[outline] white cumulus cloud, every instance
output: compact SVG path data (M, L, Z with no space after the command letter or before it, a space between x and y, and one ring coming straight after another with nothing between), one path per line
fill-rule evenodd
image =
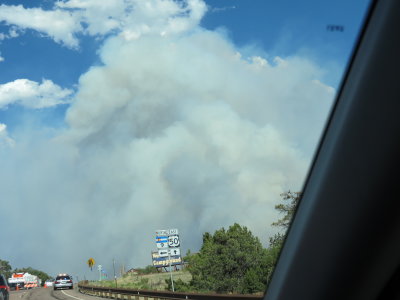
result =
M14 25L22 29L31 29L46 34L57 42L73 48L78 46L79 43L74 33L80 32L82 28L79 21L71 12L59 10L44 10L40 8L25 8L21 5L15 6L2 4L0 7L0 21L6 22L7 24ZM17 37L17 31L12 31L9 37Z
M19 79L0 85L0 109L6 107L11 104L16 104L31 108L43 108L55 106L61 104L69 103L69 101L73 91L69 89L64 89L54 83L50 80L44 80L40 83L26 79Z
M160 1L156 0L108 0L104 1L86 0L69 0L56 2L54 8L50 10L44 10L40 8L25 8L21 5L16 6L10 5L0 5L0 20L10 25L15 29L6 37L15 37L19 35L15 28L35 30L70 48L77 48L80 44L76 35L81 34L95 36L103 36L117 31L127 39L134 39L144 34L170 35L185 32L197 26L208 8L202 0L175 1L169 0Z

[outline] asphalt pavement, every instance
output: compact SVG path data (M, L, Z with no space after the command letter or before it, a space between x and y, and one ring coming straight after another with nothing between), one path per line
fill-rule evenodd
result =
M61 300L90 300L105 299L103 298L95 297L82 294L76 289L70 290L58 290L54 291L53 288L35 288L30 290L10 291L10 300L52 300L56 299Z

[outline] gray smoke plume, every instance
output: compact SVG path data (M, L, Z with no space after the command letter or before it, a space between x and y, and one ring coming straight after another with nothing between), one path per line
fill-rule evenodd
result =
M266 244L275 230L269 225L280 217L274 209L283 191L300 189L334 94L333 89L320 82L322 70L309 60L300 57L276 58L270 61L260 57L241 57L236 47L221 34L196 27L188 32L167 36L149 34L130 40L121 35L109 38L99 52L103 65L93 67L80 78L76 95L66 113L66 129L44 129L24 126L13 135L13 145L0 144L1 225L7 228L6 243L2 244L0 258L10 260L15 267L33 266L53 274L64 272L95 279L97 275L84 264L91 256L111 274L112 259L116 258L117 266L136 267L151 264L150 252L155 249L155 229L179 228L184 253L187 249L197 251L201 245L203 233L238 223L246 226ZM4 133L4 139L12 139Z

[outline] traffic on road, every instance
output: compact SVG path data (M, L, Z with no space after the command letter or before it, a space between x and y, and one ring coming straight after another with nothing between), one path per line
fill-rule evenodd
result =
M25 299L34 300L50 300L54 299L63 300L93 300L102 299L102 298L81 294L77 289L55 290L52 288L45 288L41 287L39 288L30 289L28 290L10 291L9 296L9 300L20 300L21 298Z

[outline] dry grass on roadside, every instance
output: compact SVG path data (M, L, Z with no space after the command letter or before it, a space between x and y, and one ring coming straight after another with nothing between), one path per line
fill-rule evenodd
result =
M118 278L117 281L118 288L142 289L155 290L166 290L167 286L165 280L170 278L170 275L167 271L162 273L156 273L144 275L128 274L121 278ZM184 271L177 271L172 273L174 281L180 279L185 282L189 282L192 278L191 274L187 271L183 270ZM115 287L115 281L111 280L107 280L99 282L93 282L92 284L99 286L111 287Z

